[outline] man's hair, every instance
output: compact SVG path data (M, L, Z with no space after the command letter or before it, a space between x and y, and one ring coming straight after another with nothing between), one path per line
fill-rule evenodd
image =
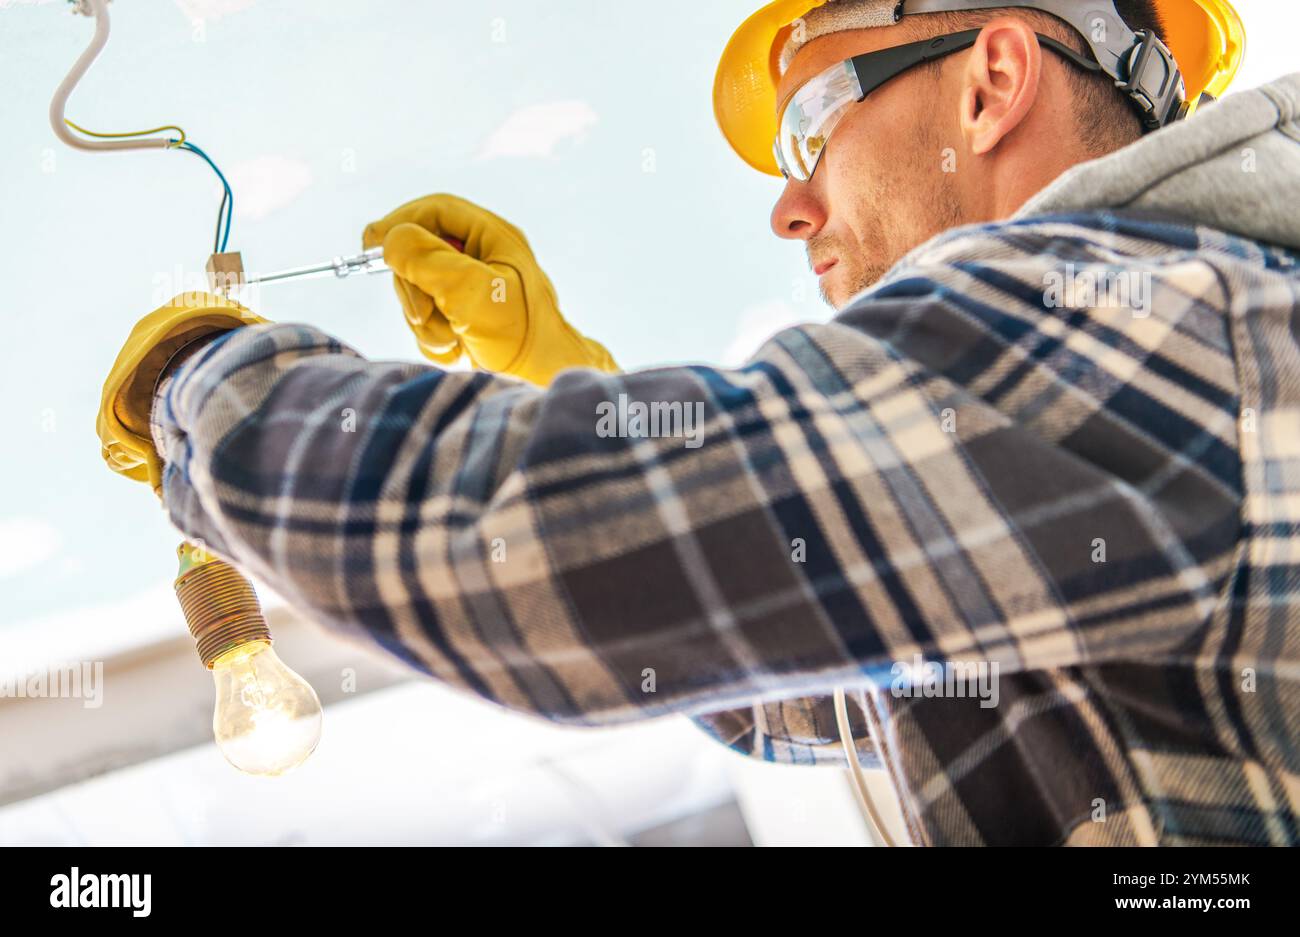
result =
M1061 59L1075 97L1074 106L1081 143L1090 156L1099 156L1121 148L1139 139L1144 131L1138 111L1116 87L1114 79L1103 73L1089 73ZM913 25L919 39L979 27L997 16L1006 15L1024 19L1037 31L1090 56L1088 45L1076 29L1046 12L1022 8L998 8L988 10L921 14L905 17L902 22ZM1163 24L1154 0L1115 0L1116 11L1133 31L1148 30L1165 39ZM943 59L927 65L937 75L943 65Z

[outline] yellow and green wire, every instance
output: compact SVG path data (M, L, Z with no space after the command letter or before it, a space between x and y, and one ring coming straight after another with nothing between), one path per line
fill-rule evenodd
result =
M65 118L65 123L74 130L84 135L104 139L122 139L147 136L168 131L175 131L180 137L167 139L167 149L183 149L198 156L206 162L216 174L223 186L223 196L219 209L213 249L214 254L226 252L229 242L231 225L233 217L234 197L227 179L211 158L200 148L187 140L185 132L181 127L174 125L167 125L139 131L118 133L105 133L88 130Z

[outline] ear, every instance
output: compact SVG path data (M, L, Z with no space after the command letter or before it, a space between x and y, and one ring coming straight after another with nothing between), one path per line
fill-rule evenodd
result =
M962 79L960 126L970 151L977 155L988 154L1022 123L1031 110L1038 94L1043 62L1042 50L1031 25L1011 17L999 17L984 27L969 57Z

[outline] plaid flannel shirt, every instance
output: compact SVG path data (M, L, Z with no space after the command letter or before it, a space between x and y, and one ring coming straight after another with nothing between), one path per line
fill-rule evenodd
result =
M604 725L682 712L746 754L796 763L839 759L828 695L835 686L877 686L854 714L864 759L888 768L918 843L1300 843L1300 365L1297 256L1205 227L1137 213L1085 211L955 230L920 248L830 322L781 331L742 368L674 367L615 376L570 370L543 391L500 376L369 361L322 332L301 324L251 327L222 337L185 363L157 398L153 433L166 462L164 501L176 526L265 581L318 621L374 641L421 671L507 707L573 725ZM998 702L898 693L897 673L915 660L998 665ZM598 420L622 402L679 403L704 415L696 439L598 432ZM1099 285L1124 277L1147 297L1142 309L1089 296L1088 279Z

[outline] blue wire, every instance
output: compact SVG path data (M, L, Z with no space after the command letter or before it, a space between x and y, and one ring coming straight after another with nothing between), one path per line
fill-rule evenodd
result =
M204 159L217 175L224 187L227 203L225 227L219 251L224 253L227 249L229 241L233 212L234 199L232 190L228 182L213 160L200 148L186 141L181 147L189 150Z
M233 214L233 192L228 182L213 160L200 148L186 141L181 147L189 150L204 159L217 175L224 187L227 203L225 228L219 251L224 253L227 249L230 235L230 231Z
M189 150L203 159L214 171L223 185L227 200L227 211L225 221L225 227L219 251L224 254L228 246L234 203L233 193L229 184L225 177L210 157L200 148L187 141L180 144L179 148Z

